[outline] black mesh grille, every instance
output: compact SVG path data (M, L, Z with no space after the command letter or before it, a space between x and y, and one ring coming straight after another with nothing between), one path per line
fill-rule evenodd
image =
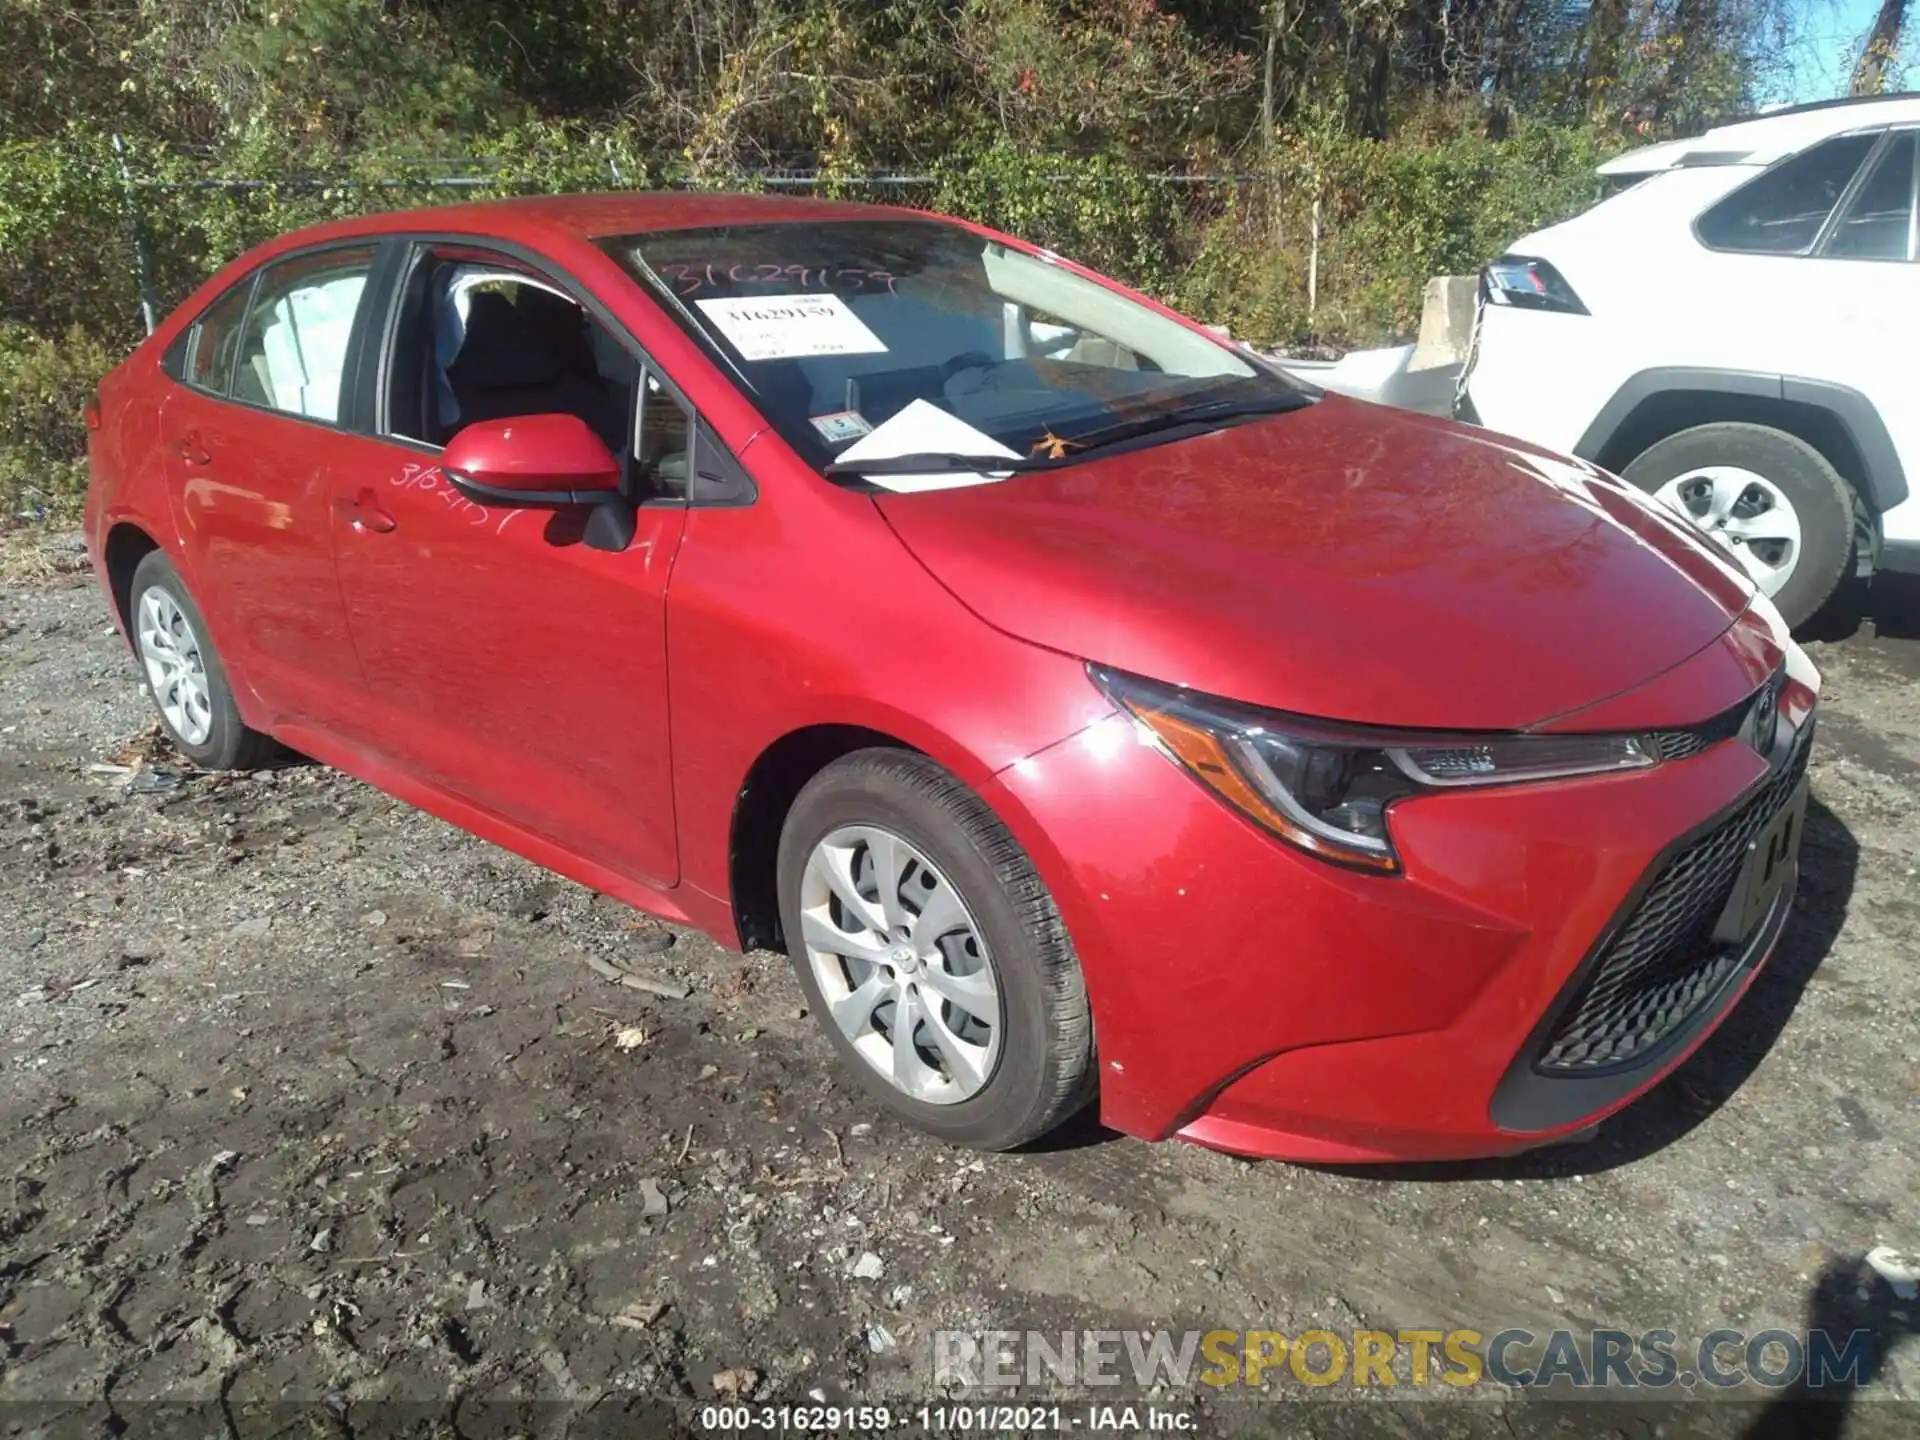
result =
M1667 731L1657 733L1653 736L1658 757L1665 761L1677 760L1697 754L1707 748L1708 743L1697 731Z
M1700 753L1712 745L1736 736L1755 700L1750 696L1738 704L1699 725L1685 729L1654 732L1652 739L1659 758L1664 761L1678 760Z
M1810 723L1797 739L1793 755L1764 787L1718 826L1669 859L1626 922L1612 935L1534 1064L1544 1074L1578 1075L1627 1065L1691 1019L1714 998L1739 961L1738 947L1716 946L1711 933L1730 898L1749 845L1789 801L1806 769L1813 731Z

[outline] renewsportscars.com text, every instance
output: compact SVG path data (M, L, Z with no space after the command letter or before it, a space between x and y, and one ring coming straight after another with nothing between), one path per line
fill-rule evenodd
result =
M1685 1342L1673 1331L1476 1329L1424 1329L1281 1332L1276 1330L1144 1331L1096 1330L1072 1331L988 1330L935 1332L932 1355L934 1384L992 1389L1137 1386L1205 1387L1473 1387L1490 1384L1521 1390L1719 1391L1745 1386L1837 1391L1864 1387L1872 1376L1872 1332L1719 1329Z

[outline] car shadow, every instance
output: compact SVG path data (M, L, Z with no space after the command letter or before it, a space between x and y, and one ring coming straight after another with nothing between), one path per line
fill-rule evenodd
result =
M1868 581L1850 580L1842 585L1831 599L1795 633L1801 641L1830 643L1851 640L1869 630L1877 639L1920 640L1920 575L1880 573Z
M1889 1282L1875 1273L1862 1256L1830 1261L1819 1273L1809 1294L1805 1324L1809 1334L1825 1332L1832 1352L1842 1356L1841 1375L1826 1375L1817 1389L1808 1369L1765 1405L1742 1433L1742 1440L1838 1440L1847 1428L1849 1410L1862 1391L1872 1386L1893 1349L1903 1338L1920 1332L1913 1304L1895 1295ZM1858 1357L1858 1368L1848 1368L1844 1362ZM1850 1342L1861 1348L1849 1352Z
M1311 1167L1363 1179L1442 1181L1560 1178L1598 1173L1631 1164L1679 1140L1725 1104L1757 1069L1784 1029L1809 981L1833 946L1846 917L1858 867L1859 845L1844 823L1816 798L1809 799L1803 842L1801 882L1792 915L1775 952L1742 999L1699 1050L1662 1083L1578 1141L1487 1160L1368 1166L1327 1165ZM1843 1096L1835 1122L1858 1127Z
M1075 1115L1046 1134L1015 1149L1012 1153L1026 1155L1044 1155L1064 1153L1102 1146L1127 1139L1127 1135L1101 1124L1098 1101L1087 1105Z

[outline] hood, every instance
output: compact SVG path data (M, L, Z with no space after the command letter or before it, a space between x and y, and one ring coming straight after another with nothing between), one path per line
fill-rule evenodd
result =
M1374 724L1473 729L1518 729L1631 689L1704 648L1727 630L1753 593L1746 578L1636 493L1591 466L1464 426L1330 396L1309 408L1174 443L961 489L874 497L895 532L929 571L989 625L1033 643L1149 677L1280 710Z

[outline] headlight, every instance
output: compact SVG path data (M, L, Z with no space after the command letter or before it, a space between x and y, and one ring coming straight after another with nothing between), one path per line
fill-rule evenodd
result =
M1090 665L1089 674L1106 695L1133 716L1157 747L1230 806L1288 843L1329 860L1377 872L1399 871L1386 814L1393 801L1419 793L1639 769L1659 763L1652 741L1641 735L1480 735L1374 729L1265 711Z
M1582 315L1590 312L1556 268L1542 259L1508 254L1501 256L1488 264L1481 272L1481 294L1488 304Z

